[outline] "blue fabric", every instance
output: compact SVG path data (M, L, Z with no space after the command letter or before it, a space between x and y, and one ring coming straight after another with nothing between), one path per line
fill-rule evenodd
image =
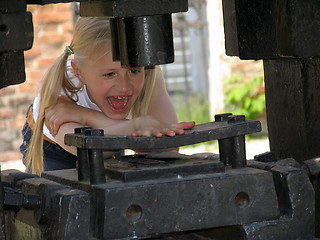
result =
M77 158L76 156L66 151L61 147L57 144L53 144L45 140L43 142L43 149L44 157L43 155L44 167L44 171L48 171L64 169L76 168L76 164ZM27 122L27 120L22 130L23 139L23 143L20 147L20 151L23 155L23 159L22 160L25 165L26 163L26 156L27 148L29 147L32 135L32 131Z
M43 142L43 151L44 171L58 170L76 168L77 157L63 149L62 147L57 144L54 144L45 140ZM23 156L22 160L25 166L26 164L26 158L27 150L30 144L32 135L32 130L29 125L27 121L26 121L24 126L22 130L23 142L20 147L20 151ZM122 150L113 155L117 157L124 155L126 151ZM31 172L31 169L28 169L28 172ZM32 108L32 105L29 107Z

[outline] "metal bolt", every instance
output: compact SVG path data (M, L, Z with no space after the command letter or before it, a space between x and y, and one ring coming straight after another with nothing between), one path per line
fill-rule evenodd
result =
M80 135L85 134L86 129L87 130L93 129L90 127L81 127L79 128L75 128L74 133L77 134L82 134Z
M231 115L233 116L228 116L228 118L227 122L230 123L234 123L245 122L245 115Z
M90 177L89 167L88 158L88 153L87 149L79 148L77 148L77 164L78 180L81 181L89 181ZM85 135L85 131L88 130L93 129L90 127L82 127L80 128L75 128L74 132L76 133L74 134Z
M99 184L104 183L106 182L105 175L103 159L103 153L102 149L88 149L88 153L90 170L90 183L93 184ZM104 136L104 130L100 129L91 129L89 130L85 130L85 135L88 136Z
M220 161L224 163L224 165L229 165L231 164L230 153L230 139L220 139L218 140L219 148L219 153ZM224 114L219 114L215 115L215 122L220 122L227 121L229 116L232 116L232 113L222 113Z
M243 135L239 135L241 136L238 136L230 138L230 149L229 147L230 152L229 154L231 161L232 168L241 168L246 166L246 157L245 140L245 136Z
M232 115L232 113L222 113L224 114L219 114L215 115L215 122L219 122L226 121L230 115L231 117Z
M85 135L88 136L104 136L104 130L102 129L88 129L86 130L85 131Z

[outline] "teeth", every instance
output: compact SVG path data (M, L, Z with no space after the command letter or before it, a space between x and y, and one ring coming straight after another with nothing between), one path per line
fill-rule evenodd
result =
M126 105L128 101L128 97L125 97L124 103L124 107Z
M124 99L124 106L127 104L128 100L129 97L127 96L122 97L116 96L114 96L114 98L120 100ZM112 105L111 100L108 98L110 97L107 98L110 104Z

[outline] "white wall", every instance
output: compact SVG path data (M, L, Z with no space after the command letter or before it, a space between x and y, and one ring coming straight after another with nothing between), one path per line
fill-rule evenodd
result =
M211 117L218 113L221 113L223 110L223 97L222 80L230 76L230 67L222 60L226 58L225 52L223 23L222 6L221 0L207 0L207 15L208 19L209 43L209 64L208 68L209 86L209 93L210 109Z

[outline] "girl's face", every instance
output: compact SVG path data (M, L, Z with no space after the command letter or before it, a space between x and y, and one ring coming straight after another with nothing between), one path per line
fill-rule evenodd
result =
M125 119L129 113L133 105L140 93L144 84L144 79L145 75L143 67L135 68L127 68L121 67L120 62L114 62L112 58L111 46L108 44L100 51L95 54L96 59L85 60L81 62L81 66L72 60L72 66L76 75L84 85L86 84L88 93L90 100L98 106L107 117L114 120ZM101 57L104 52L105 54Z

